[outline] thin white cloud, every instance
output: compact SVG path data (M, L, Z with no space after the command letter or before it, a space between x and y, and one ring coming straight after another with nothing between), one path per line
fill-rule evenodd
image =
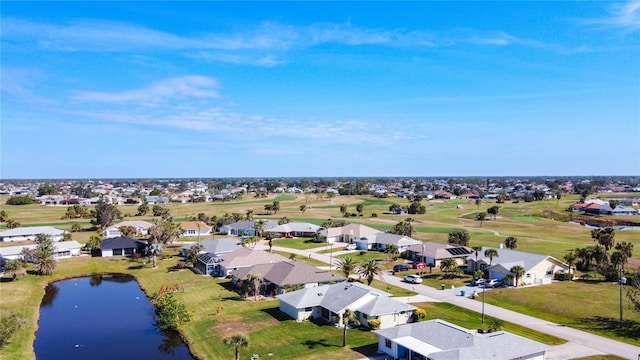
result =
M35 105L55 105L56 101L36 94L31 90L42 80L44 76L40 71L33 69L28 69L8 67L2 67L1 72L1 80L0 93L5 99L9 98L19 103Z
M176 100L192 98L202 99L219 97L216 89L218 85L217 81L213 78L202 76L185 76L168 79L155 83L148 87L137 89L111 93L86 91L76 91L71 98L78 101L103 103L120 104L135 104L145 106L155 106L168 101L172 102Z
M636 31L640 30L640 1L628 1L628 2L612 4L609 8L609 16L603 17L602 18L588 19L583 20L583 23L587 25L608 28L619 28L628 31Z
M338 44L348 46L371 45L393 47L416 47L451 46L463 43L470 43L483 46L504 46L511 45L540 46L539 41L519 38L501 31L454 30L449 32L433 32L422 30L387 29L358 27L349 23L317 23L302 27L266 21L253 28L216 33L200 33L185 35L179 35L132 24L109 21L84 20L59 24L44 24L16 18L4 18L2 29L3 45L13 47L31 47L39 50L60 51L90 51L133 52L182 50L185 54L215 61L272 66L281 62L276 55L295 49L306 48L324 44Z

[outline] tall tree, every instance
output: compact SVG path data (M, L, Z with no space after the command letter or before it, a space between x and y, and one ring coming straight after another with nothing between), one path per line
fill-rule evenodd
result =
M357 264L354 259L350 256L346 256L343 258L338 260L337 263L337 270L341 271L344 275L346 279L349 279L350 274L356 270L357 268Z
M306 206L307 205L303 204L299 206L299 209L302 214L304 214L306 210Z
M479 254L482 249L482 246L473 246L472 249L474 253L475 257L474 267L474 271L477 271L478 269L478 258Z
M246 220L250 221L253 220L253 212L255 212L251 209L247 209L249 210L246 210Z
M347 212L348 208L348 205L346 204L341 204L340 207L340 213L344 214L343 215Z
M230 337L224 338L223 340L223 344L229 346L234 347L235 349L235 360L240 360L240 348L244 348L249 346L249 341L247 337L243 335L239 334L237 334Z
M138 206L137 211L137 216L145 216L149 211L149 205L145 202Z
M489 266L491 266L494 257L499 257L498 251L495 249L486 249L484 253L485 258L486 257L489 257L490 261Z
M272 205L272 209L275 215L280 209L280 202L278 201L273 201Z
M55 271L57 264L54 255L55 249L53 241L51 236L43 234L37 234L35 241L37 246L34 252L35 265L37 270L39 274L44 275L51 275Z
M356 205L356 210L361 216L362 214L364 209L364 205L360 203Z
M9 218L8 213L4 210L0 210L0 222L6 222Z
M470 235L468 231L464 230L452 230L448 235L448 243L460 245L464 246L468 246L470 241Z
M254 232L256 236L263 236L264 222L263 220L260 220L254 223Z
M515 286L518 287L519 285L519 280L525 273L525 268L519 265L514 265L516 266L511 267L510 271L513 275L515 279Z
M571 270L577 258L574 252L569 252L563 256L563 258L569 267L569 279L572 280L573 278L571 275Z
M516 248L517 248L517 244L518 240L516 237L510 236L505 239L505 246L510 249L512 250Z
M357 319L355 312L349 309L347 309L343 312L342 316L343 326L343 347L346 347L347 343L347 329L350 323L354 323L358 320Z
M592 229L591 234L592 239L597 242L604 247L606 252L608 252L614 246L615 242L615 229L608 227L604 229Z
M487 213L485 212L481 212L476 215L476 219L480 222L482 228L483 223L486 219L487 217Z
M121 213L118 208L114 205L106 202L102 197L96 205L94 210L91 213L92 218L91 223L96 226L99 226L102 231L107 227L111 225L115 220L122 217Z
M159 223L149 228L148 233L149 241L151 242L156 241L160 244L164 245L171 244L182 235L182 229L176 224L172 222L168 221L160 221Z
M476 204L478 211L480 206L482 202L482 201L479 197L478 199L475 199L475 206Z
M414 228L411 223L412 218L408 218L403 221L398 222L393 228L390 232L396 234L411 237L414 231Z
M498 212L499 214L500 206L495 205L487 209L487 212L492 216L493 220L497 220L496 219Z
M361 264L360 273L367 278L367 285L371 285L375 276L379 274L382 270L381 266L376 259L369 259L365 261Z

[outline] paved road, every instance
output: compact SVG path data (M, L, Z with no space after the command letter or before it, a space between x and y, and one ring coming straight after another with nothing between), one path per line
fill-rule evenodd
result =
M546 360L561 360L593 355L612 354L627 359L640 360L640 347L635 346L613 340L519 313L485 303L484 311L487 315L524 326L541 332L550 334L567 340L567 344L551 347L546 356ZM417 292L425 298L415 298L419 301L430 300L446 302L481 313L483 302L460 296L460 289L449 289L445 291L439 290L423 285L414 285L402 282L400 278L394 276L389 272L385 272L381 277L389 284ZM326 249L323 247L310 250L297 250L274 246L273 250L292 253L308 257L310 253L312 258L328 264L331 259L330 255L316 253ZM341 251L334 251L333 256L357 251ZM267 248L261 244L255 248ZM335 257L332 265L335 270ZM465 293L470 296L470 291Z

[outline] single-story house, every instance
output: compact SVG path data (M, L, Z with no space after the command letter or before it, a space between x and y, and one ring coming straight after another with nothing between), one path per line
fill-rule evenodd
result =
M343 282L345 279L326 270L322 270L302 262L288 261L280 261L282 262L253 265L254 266L239 269L232 274L232 282L247 281L249 274L258 274L262 279L262 293L266 295L272 295L284 293L287 289L301 287L306 288L329 284L331 282Z
M256 234L255 229L256 225L260 220L256 221L252 220L244 220L236 222L230 224L221 226L218 228L218 232L222 234L228 235L247 236L255 236ZM263 232L271 231L269 229L279 225L276 221L270 220L262 220L262 228Z
M398 252L403 253L409 247L413 245L422 244L422 242L411 238L407 236L380 232L379 233L367 236L354 241L358 250L375 250L384 251L387 245L394 245L398 247Z
M588 215L609 215L611 214L613 210L609 204L590 203L584 207L584 213Z
M388 355L395 359L427 360L470 360L483 359L506 360L524 359L535 360L544 360L547 346L541 343L503 331L488 333L481 333L463 328L439 319L372 331L378 336L378 352Z
M42 234L49 235L54 242L61 241L63 238L66 231L61 229L49 226L35 226L33 227L22 227L11 229L5 230L0 232L0 241L6 242L13 241L20 241L35 240L38 234Z
M358 224L351 224L340 227L323 228L318 231L318 239L322 242L333 243L338 242L351 243L361 238L378 234L380 231L364 225Z
M122 235L119 229L125 226L129 226L135 228L137 237L143 237L148 235L148 230L155 224L145 221L136 220L132 221L124 221L113 225L106 228L101 234L104 238L121 237Z
M298 321L303 321L311 318L316 319L322 319L337 326L343 326L343 316L346 310L354 311L360 324L368 327L368 320L381 320L380 328L386 328L406 324L411 321L413 313L416 307L393 299L387 293L357 282L343 282L337 284L303 289L275 296L280 300L279 310Z
M233 251L218 255L208 253L200 256L196 266L203 274L207 274L218 277L226 277L236 270L259 264L274 263L288 260L280 255L271 253L261 250L255 250L242 247Z
M485 251L491 247L483 247L478 254L477 269L485 270L489 273L489 278L501 280L508 275L514 276L510 271L512 267L517 265L522 266L525 270L525 274L519 280L519 284L547 284L551 283L555 272L562 270L569 271L569 266L551 256L530 253L502 248L495 249L498 253L498 257L493 257L492 261L487 257L484 256ZM475 253L471 253L467 258L467 271L471 273L476 269L476 262ZM515 285L515 278L514 281L511 285Z
M182 256L186 256L188 252L191 247L197 244L202 245L203 249L200 253L203 254L209 253L216 256L236 250L241 248L242 246L238 244L238 239L234 238L223 238L221 239L208 239L192 244L186 245L181 248L181 252Z
M466 259L473 251L471 248L461 245L431 242L427 242L425 243L413 245L407 248L407 259L428 264L430 263L435 265L436 267L440 265L441 260L448 258L454 259L459 266L466 264Z
M639 210L635 209L634 208L620 205L613 209L611 214L614 215L637 215L639 214Z
M75 256L79 256L83 245L75 241L62 241L54 243L54 258L59 259ZM34 250L38 247L35 243L30 245L18 246L4 247L0 247L0 258L7 260L14 260L18 259L22 260L22 251L25 247L30 250ZM32 259L26 259L30 261Z
M179 227L183 230L181 237L193 237L206 236L211 233L212 228L205 223L201 221L187 221L185 222L180 222Z
M321 227L310 223L294 222L279 225L271 228L266 231L270 232L275 233L282 237L310 237L315 235L317 231L321 230Z
M167 204L169 201L169 197L165 196L146 196L145 198L145 202L151 205L158 204Z
M102 241L100 246L101 252L101 257L122 256L133 256L137 253L142 253L142 252L146 246L146 242L138 240L133 239L128 237L115 237L111 238L108 238Z

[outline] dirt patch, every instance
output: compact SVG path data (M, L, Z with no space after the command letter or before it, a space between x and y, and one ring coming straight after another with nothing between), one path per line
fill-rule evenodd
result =
M213 333L222 338L229 337L238 334L242 334L246 335L249 333L247 324L240 322L225 322L215 326L213 329Z

